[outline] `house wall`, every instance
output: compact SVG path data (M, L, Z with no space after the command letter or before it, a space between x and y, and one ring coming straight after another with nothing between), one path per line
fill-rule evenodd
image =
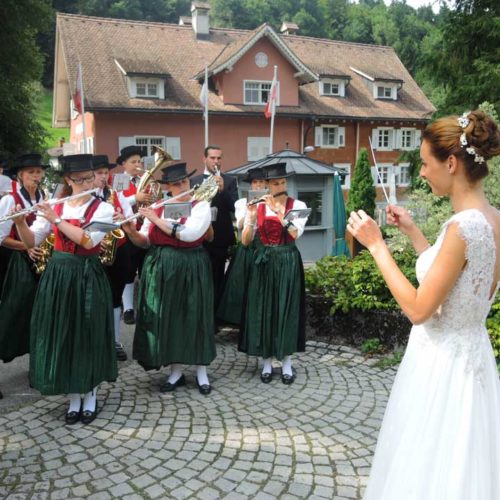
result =
M181 159L187 162L189 167L201 169L204 144L204 124L199 116L169 114L119 113L97 112L95 116L95 154L107 154L113 162L119 153L118 138L133 136L148 136L181 137ZM238 116L230 117L209 115L209 143L222 146L224 155L223 170L228 170L247 163L247 137L269 137L270 127L270 121L263 117L248 117ZM288 147L298 151L300 147L300 128L298 120L277 117L275 124L274 151L282 150Z
M271 42L267 38L263 38L256 43L235 65L232 70L225 73L220 79L220 90L225 104L244 104L244 80L255 80L272 81L274 73L274 65L278 66L277 78L280 83L280 99L279 104L283 106L299 106L299 101L298 84L297 79L293 76L296 70L281 54ZM263 52L267 54L268 58L268 65L264 68L259 68L255 62L255 55L259 52Z

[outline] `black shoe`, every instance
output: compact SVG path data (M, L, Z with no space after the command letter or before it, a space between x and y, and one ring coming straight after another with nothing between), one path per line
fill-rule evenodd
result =
M270 383L272 380L272 372L268 372L264 373L261 373L260 377L262 382L266 384Z
M170 392L174 391L176 387L185 386L186 382L184 374L182 374L176 382L172 383L171 383L167 381L163 383L160 387L160 392Z
M83 424L89 424L94 421L97 415L97 401L96 404L94 411L86 410L82 411L80 419Z
M79 421L81 417L81 406L80 404L80 408L78 411L74 411L68 412L65 415L65 420L66 424L71 425L73 425Z
M116 357L118 361L126 361L127 359L127 354L124 349L123 344L117 342L115 343Z
M128 310L124 311L123 316L123 320L125 324L127 324L132 325L130 324L135 324L135 317L133 308Z
M295 376L294 375L286 374L282 374L281 376L281 380L283 384L287 385L291 385L294 381L295 380Z
M196 376L196 384L200 393L203 395L207 395L211 393L211 386L210 384L206 384L200 385Z

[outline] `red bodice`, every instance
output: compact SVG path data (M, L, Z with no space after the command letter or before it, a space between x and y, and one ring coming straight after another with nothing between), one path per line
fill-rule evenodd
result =
M57 226L53 226L53 228L55 237L54 250L77 255L84 256L99 255L100 251L100 244L90 249L86 249L74 242L61 232ZM99 199L94 199L88 206L82 219L64 219L68 222L77 227L81 227L86 224L89 223L101 202ZM59 217L61 217L63 209L63 203L55 206L54 210Z
M293 242L294 240L283 226L279 219L276 215L266 215L266 203L259 203L257 211L257 235L262 243L267 246L272 246L281 245ZM294 199L288 196L285 207L285 213L293 208Z

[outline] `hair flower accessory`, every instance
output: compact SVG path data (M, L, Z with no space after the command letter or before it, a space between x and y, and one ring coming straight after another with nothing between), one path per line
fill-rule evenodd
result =
M460 137L460 142L462 147L464 147L468 144L465 132L463 132Z
M466 152L472 156L474 156L474 162L479 163L484 163L484 157L483 157L478 154L477 153L473 147L468 147L467 149L466 147Z
M468 116L470 113L470 111L466 111L457 119L459 126L463 129L464 129L469 125L470 121L468 117Z

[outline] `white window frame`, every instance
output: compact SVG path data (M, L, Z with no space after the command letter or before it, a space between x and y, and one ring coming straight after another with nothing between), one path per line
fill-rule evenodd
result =
M345 97L345 81L340 79L330 79L326 78L319 81L319 91L320 95L327 96L332 96ZM337 92L327 92L325 88L325 84L330 86L330 90L332 85L337 85L338 87Z
M395 165L396 181L397 186L405 187L409 186L411 182L410 169L410 163L402 163L396 166ZM402 181L403 174L404 177Z
M266 157L269 153L269 148L270 140L269 136L259 137L253 137L249 136L247 139L247 161L255 161Z
M87 145L87 149L86 154L94 154L94 137L87 137L86 139ZM84 141L82 138L79 142L79 146L78 144L80 154L84 154Z
M272 81L252 80L243 80L243 101L245 105L266 105L268 99L263 99L262 91L263 92L267 90L269 95L270 88L271 90ZM247 84L254 84L258 85L258 89L251 89L257 91L259 98L259 102L247 101L246 95ZM280 83L281 82L277 81L277 85L276 106L280 106ZM262 86L265 85L269 85L268 89L263 89Z
M381 182L378 175L377 176L377 171L375 167L371 167L372 176L374 184L374 186L383 186L381 185L387 186L389 185L390 175L394 170L394 165L389 163L382 163L378 165L378 169L381 175L383 183Z
M315 146L320 147L326 149L337 149L345 146L345 127L341 127L337 125L322 125L315 127ZM324 129L335 129L335 133L334 140L333 144L325 144L323 139L324 137Z
M142 147L146 147L147 151L146 157L153 155L152 145L157 145L163 148L171 155L173 159L177 160L182 158L181 147L181 138L179 137L151 136L141 135L140 136L124 137L118 137L118 152L124 147L132 145Z
M421 130L414 128L406 127L397 130L397 147L404 151L410 151L416 149L420 147L421 134ZM403 136L408 133L410 134L410 145L403 145Z
M165 97L164 80L160 78L128 77L128 91L131 98L150 99L164 99ZM156 85L157 94L151 95L149 93L149 85ZM138 94L137 89L138 85L145 85L145 94Z
M385 83L379 83L375 82L373 86L373 96L375 99L390 100L397 100L397 85L393 84ZM383 89L383 94L381 97L379 94L379 89Z
M374 149L381 151L391 151L395 149L395 137L396 133L394 127L379 127L372 130L372 141ZM388 142L387 146L379 144L382 136L381 132L385 134L387 131L388 137Z

